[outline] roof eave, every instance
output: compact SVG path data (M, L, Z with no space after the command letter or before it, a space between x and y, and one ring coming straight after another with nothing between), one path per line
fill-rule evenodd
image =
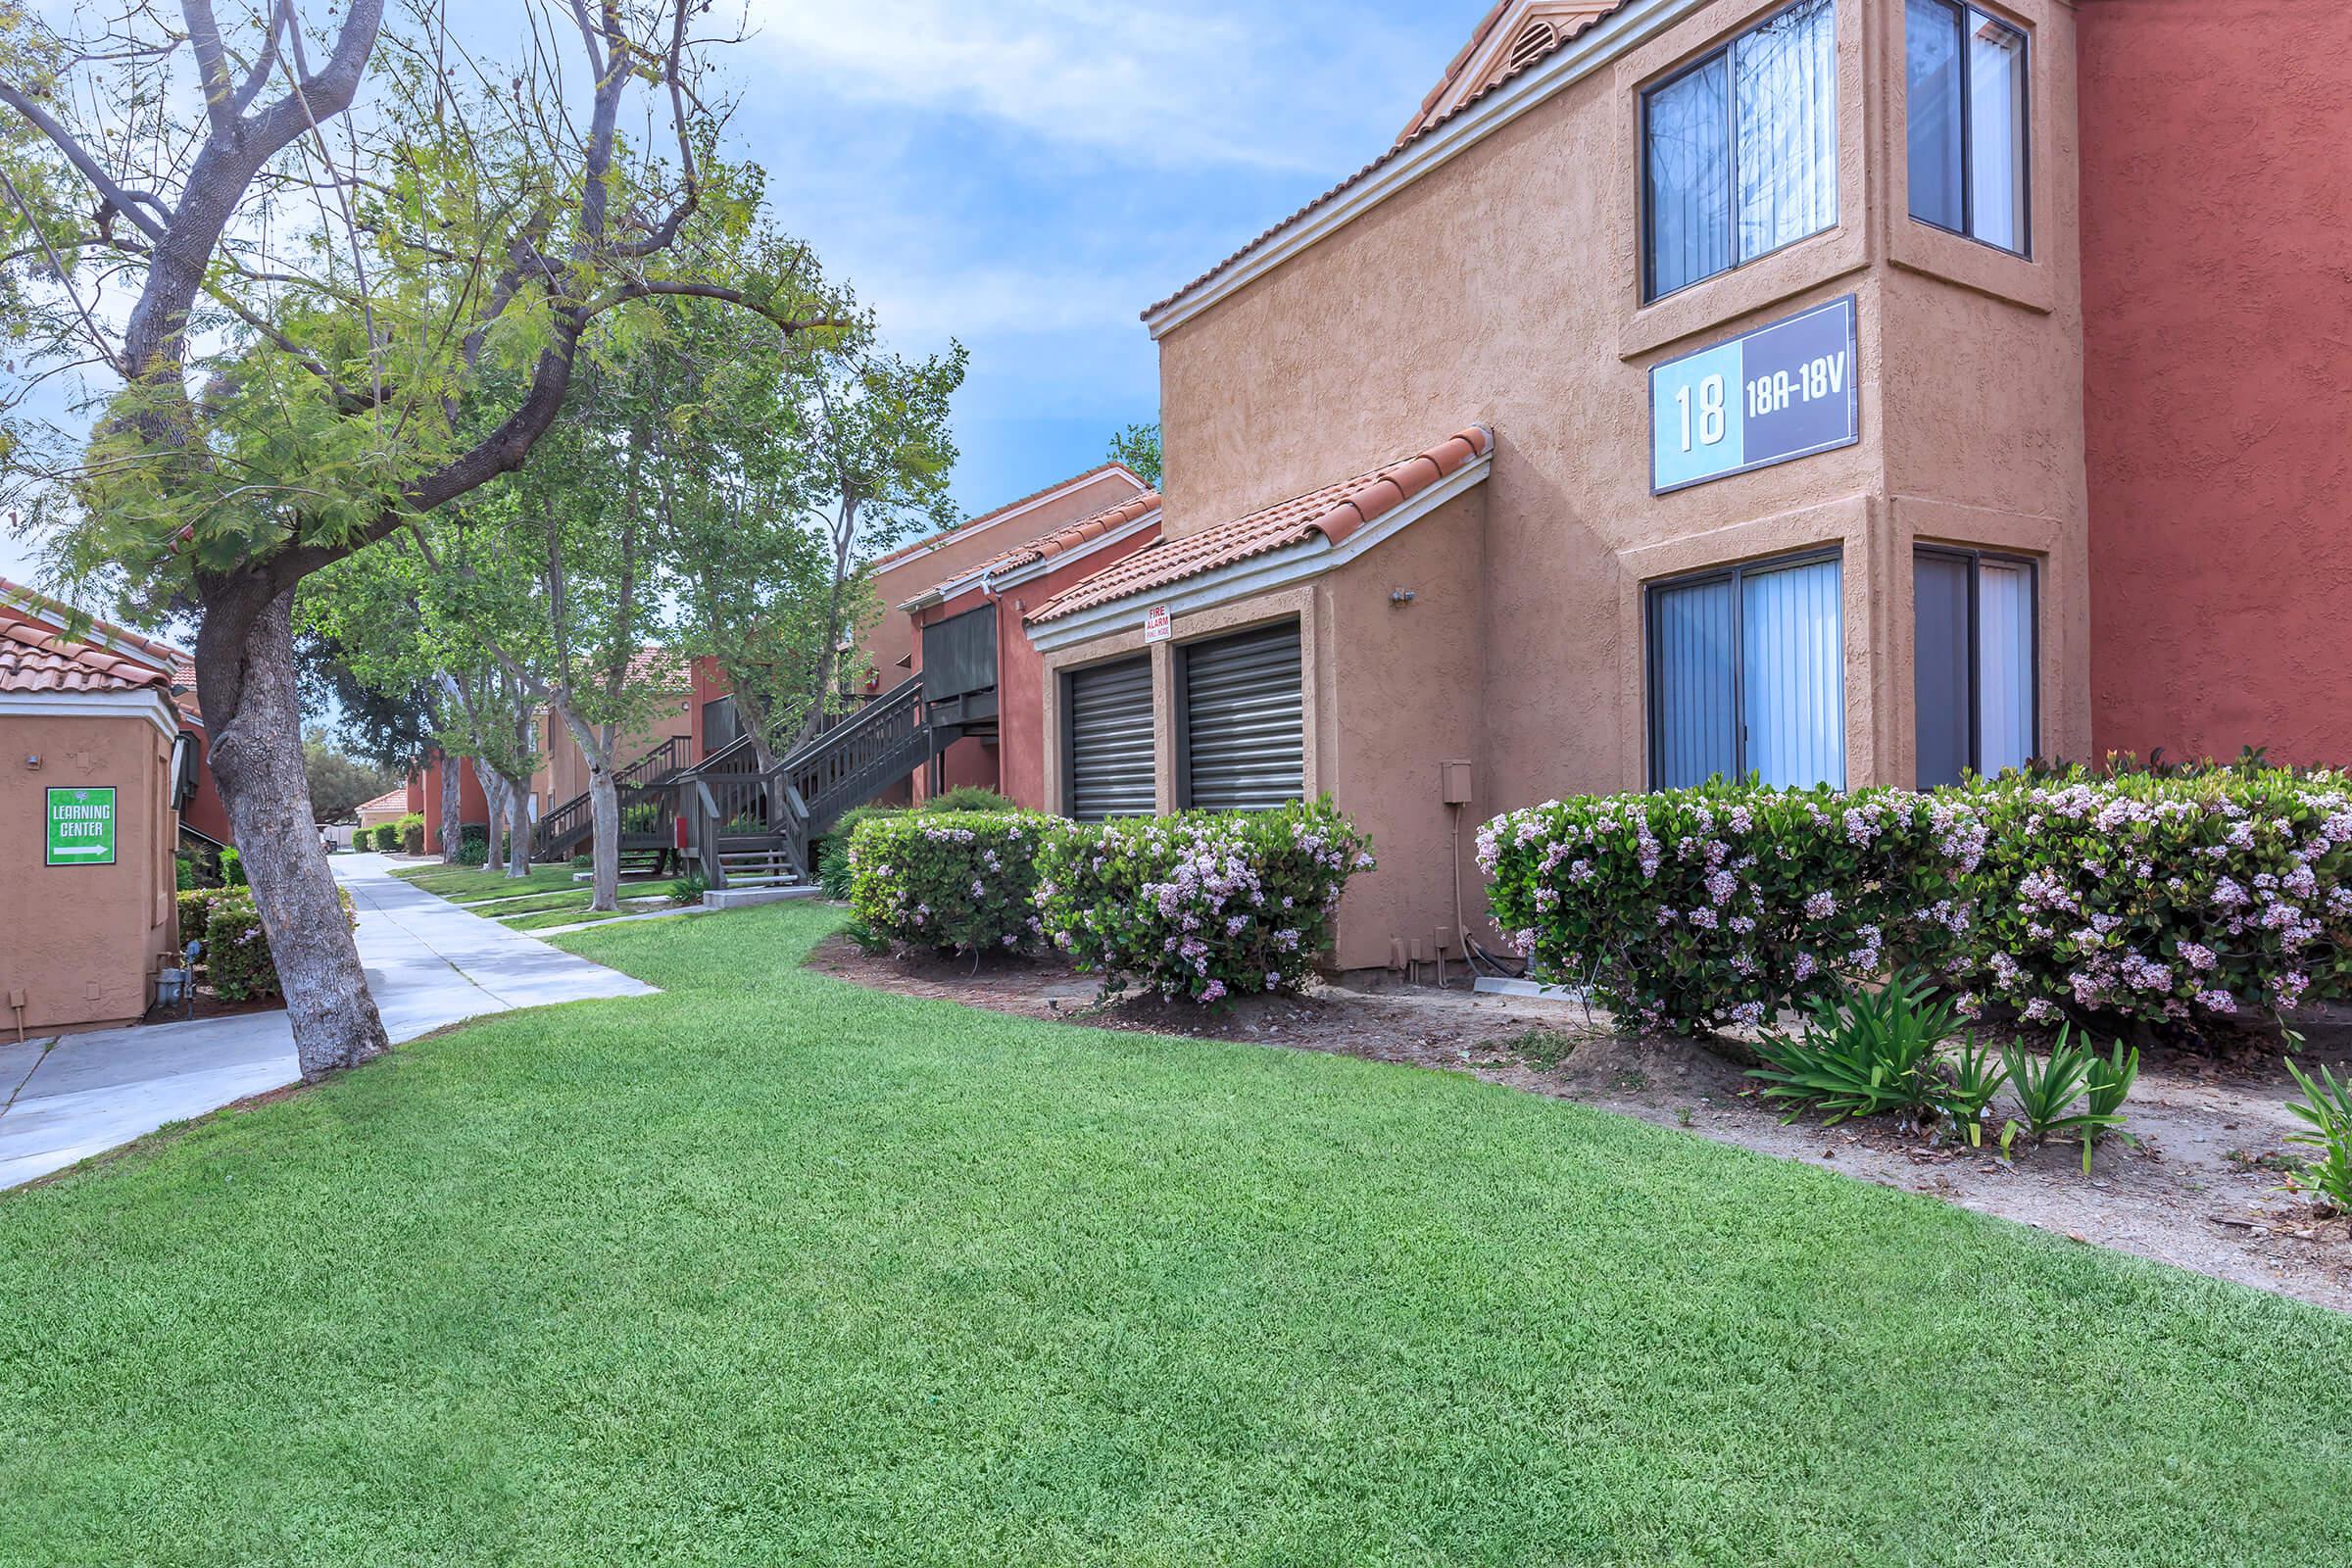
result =
M1339 545L1322 534L1157 587L1142 587L1114 599L1040 622L1029 622L1025 628L1033 644L1046 653L1091 641L1117 631L1131 630L1139 603L1165 604L1172 615L1188 613L1291 585L1347 564L1421 517L1431 514L1484 480L1493 466L1493 447L1348 534Z

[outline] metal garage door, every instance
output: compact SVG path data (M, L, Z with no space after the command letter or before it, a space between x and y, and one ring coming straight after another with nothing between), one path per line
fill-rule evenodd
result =
M1071 672L1068 681L1070 782L1068 814L1079 820L1100 820L1112 816L1152 814L1155 807L1152 664L1148 656Z
M1221 809L1262 809L1302 798L1303 784L1301 667L1298 626L1293 622L1184 648L1188 806Z

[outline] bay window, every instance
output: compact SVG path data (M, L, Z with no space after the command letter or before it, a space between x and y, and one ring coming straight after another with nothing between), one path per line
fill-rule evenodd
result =
M1836 225L1838 215L1835 0L1799 0L1642 96L1646 297L1652 300Z
M1657 789L1688 787L1719 775L1733 780L1754 773L1768 786L1844 785L1841 566L1838 557L1811 557L1754 564L1654 585L1647 593L1651 783Z
M2021 30L1961 0L1906 0L1907 127L1910 213L1914 219L2022 255L2029 249L2027 148L2027 39Z
M1915 628L1914 661L1918 788L1958 783L1967 772L1988 777L2026 762L2037 752L2036 586L2032 562L1956 549L1921 547L1915 555Z

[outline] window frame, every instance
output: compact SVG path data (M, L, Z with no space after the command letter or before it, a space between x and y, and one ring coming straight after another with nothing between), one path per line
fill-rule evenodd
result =
M1742 656L1744 602L1741 586L1745 577L1832 562L1838 562L1840 600L1843 592L1842 545L1830 544L1725 565L1711 566L1656 579L1643 583L1642 673L1645 702L1645 789L1651 793L1667 787L1656 782L1664 714L1661 683L1656 679L1659 594L1715 582L1729 582L1733 587L1732 710L1734 727L1734 779L1744 779L1748 773L1748 735L1744 716L1745 673ZM1841 694L1844 671L1839 672Z
M1640 162L1639 264L1643 306L1650 306L1843 227L1846 205L1839 190L1837 221L1741 260L1739 254L1738 204L1740 186L1739 97L1730 54L1738 43L1809 1L1788 0L1730 34L1720 42L1638 90L1637 151ZM1718 60L1725 66L1725 129L1728 153L1726 187L1732 260L1724 267L1660 293L1656 286L1654 179L1649 156L1652 105L1656 96ZM1837 59L1837 23L1842 0L1827 0L1833 27L1833 61ZM1843 124L1838 124L1841 153Z
M1967 563L1967 586L1965 673L1968 693L1968 774L1983 778L1982 655L1980 570L1984 562L2025 568L2028 587L2028 662L2033 674L2030 727L2033 737L2028 760L2041 755L2042 715L2041 629L2039 621L2041 562L2034 556L1959 545L1920 542L1913 547L1914 563L1923 556ZM1916 573L1914 569L1913 657L1916 665ZM1918 714L1913 715L1914 748L1914 779L1916 784Z
M1909 75L1906 64L1904 143L1906 175L1906 207L1909 220L1938 232L1967 240L2002 255L2033 261L2034 236L2033 208L2034 146L2032 132L2034 73L2034 38L2030 28L1969 0L1925 0L1957 16L1959 97L1956 115L1960 137L1960 191L1962 227L1954 228L1919 214L1909 196L1908 139L1911 108ZM2022 166L2020 201L2021 244L2014 248L1984 237L1975 231L1975 122L1973 113L1973 55L1969 47L1968 16L1973 12L2018 35L2023 53L2023 88L2020 95L2018 134ZM1905 6L1905 59L1907 63L1909 11Z

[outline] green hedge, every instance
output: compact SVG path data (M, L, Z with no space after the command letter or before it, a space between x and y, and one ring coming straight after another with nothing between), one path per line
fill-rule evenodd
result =
M1499 815L1478 835L1494 912L1539 978L1582 986L1631 1022L1688 1032L1762 1021L1775 1012L1909 964L1944 976L1970 1012L1993 1001L2035 1022L2187 1024L2352 996L2352 789L2342 775L2251 767L2171 775L2010 777L1938 791L1784 791L1717 782L1697 789L1552 802Z
M982 950L1030 954L1042 946L1043 932L1035 903L1038 880L1033 858L1054 820L1036 813L921 811L871 816L854 827L849 848L852 910L868 930L903 948L927 948L964 953Z
M1045 927L1083 969L1100 973L1114 993L1134 982L1168 997L1211 1003L1231 995L1296 991L1331 938L1333 917L1350 875L1373 866L1367 842L1327 800L1263 812L1197 812L1058 826L1039 858L1039 906Z

